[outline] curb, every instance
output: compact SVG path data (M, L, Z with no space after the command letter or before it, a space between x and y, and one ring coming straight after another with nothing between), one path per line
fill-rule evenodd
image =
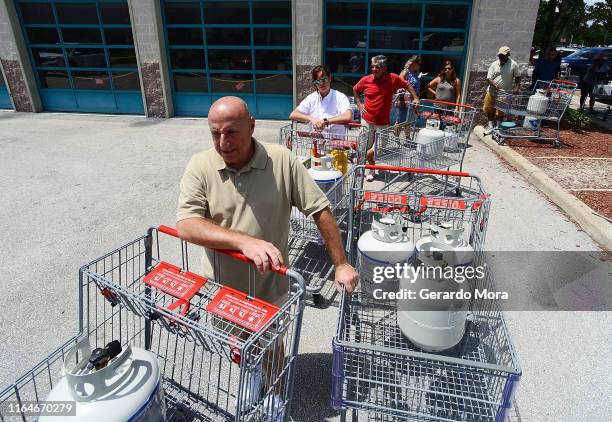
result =
M476 126L473 131L477 139L484 144L511 165L534 186L573 219L581 228L607 251L612 251L612 224L594 214L595 211L561 187L556 181L546 175L544 171L507 146L500 146L489 136L483 136L484 129L482 126Z

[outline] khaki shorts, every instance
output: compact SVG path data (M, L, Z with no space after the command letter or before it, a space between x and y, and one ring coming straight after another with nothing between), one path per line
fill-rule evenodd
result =
M493 114L494 112L496 116L500 118L504 116L504 113L494 108L495 101L495 97L492 95L487 91L486 90L483 107L483 111L488 114Z
M368 139L367 148L368 150L372 148L374 144L376 132L378 131L389 127L389 125L378 125L370 123L362 119L361 122L362 126L368 129Z

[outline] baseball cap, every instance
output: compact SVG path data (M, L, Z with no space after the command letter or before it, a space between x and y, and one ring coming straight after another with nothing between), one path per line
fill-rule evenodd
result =
M510 47L506 46L501 46L498 51L498 55L501 54L506 56L510 54Z

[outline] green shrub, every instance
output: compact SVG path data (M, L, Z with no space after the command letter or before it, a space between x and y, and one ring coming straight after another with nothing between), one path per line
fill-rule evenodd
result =
M574 109L568 108L565 113L564 119L568 124L570 128L574 131L584 131L591 123L591 118L580 111Z

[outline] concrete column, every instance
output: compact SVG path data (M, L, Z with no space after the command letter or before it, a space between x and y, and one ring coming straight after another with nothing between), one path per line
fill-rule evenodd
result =
M13 0L0 0L0 60L4 73L7 87L12 99L13 105L16 111L27 112L37 112L43 110L27 49Z
M470 30L469 52L467 68L467 77L464 83L464 101L480 108L483 104L487 70L491 63L495 60L499 47L506 45L511 48L511 58L519 64L523 72L523 81L527 79L526 71L533 38L539 3L539 0L475 0L473 5L472 20Z
M323 0L293 0L293 44L294 78L294 97L295 105L305 98L312 90L311 74L310 73L313 67L323 63Z
M160 6L160 2L156 0L128 0L141 83L146 117L164 118L173 116L172 97L166 55Z

